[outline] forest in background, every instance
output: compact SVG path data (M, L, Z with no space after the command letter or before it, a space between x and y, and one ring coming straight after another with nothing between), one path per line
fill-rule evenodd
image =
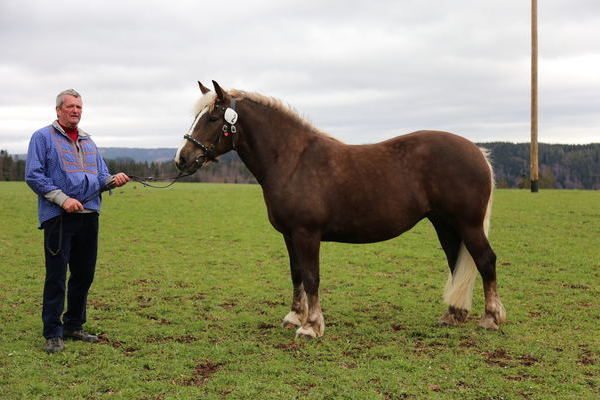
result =
M580 145L546 144L540 143L539 151L540 188L600 190L600 143ZM122 171L130 175L141 177L168 178L178 174L173 162L169 159L176 149L138 149L108 148L101 151L111 172ZM491 158L495 173L497 188L528 188L530 184L529 169L529 143L520 143L493 142L477 144L491 150ZM255 179L234 151L220 157L220 161L203 168L192 176L182 179L189 182L256 183ZM22 156L10 155L6 150L0 150L0 181L24 181L25 163Z

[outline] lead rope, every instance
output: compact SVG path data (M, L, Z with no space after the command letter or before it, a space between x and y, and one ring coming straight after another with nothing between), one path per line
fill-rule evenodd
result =
M51 231L48 235L48 239L46 246L47 251L53 256L57 256L61 252L63 237L63 219L64 211L51 226L47 227ZM176 176L167 178L139 177L132 175L128 175L131 179L131 180L141 184L147 187L161 189L170 187L180 179L191 175L193 174L183 174L181 173ZM58 245L56 250L50 249L50 236L56 231L55 228L58 223ZM82 201L80 202L83 204L95 198L105 191L110 190L109 185L108 185ZM165 180L173 180L166 185L162 186L153 185L147 182Z
M194 173L186 174L179 173L177 176L165 178L145 177L140 177L133 175L128 175L131 180L138 183L142 184L144 186L152 188L161 189L170 187L180 179L191 175ZM106 191L112 190L110 184L105 186L101 189L97 191L92 195L84 199L81 203L83 204L97 197L102 193ZM149 182L155 182L160 180L172 180L168 184L163 186L159 186L148 183Z
M57 256L60 252L62 247L63 233L62 224L63 226L63 215L62 213L54 223L53 223L51 228L49 227L51 231L54 231L57 224L59 225L58 234L59 234L58 245L57 249L53 251L50 247L50 238L54 232L52 232L48 233L47 238L46 248L49 253L53 256Z

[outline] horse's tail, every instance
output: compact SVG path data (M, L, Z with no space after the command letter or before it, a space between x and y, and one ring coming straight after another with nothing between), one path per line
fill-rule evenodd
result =
M445 287L443 299L450 306L460 309L470 311L472 304L472 296L475 279L477 275L477 269L474 261L463 242L461 242L460 248L453 273L450 273ZM483 154L490 174L491 187L483 224L483 229L487 238L489 232L491 216L493 193L495 185L493 169L489 159L489 150L481 148Z

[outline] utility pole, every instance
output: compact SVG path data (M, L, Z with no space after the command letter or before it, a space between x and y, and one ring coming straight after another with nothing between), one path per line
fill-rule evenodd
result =
M537 0L531 0L531 42L532 46L531 61L531 131L530 154L531 193L538 192L539 187L538 183L539 179L538 156L538 104L537 91L538 87L537 64L538 45L537 30Z

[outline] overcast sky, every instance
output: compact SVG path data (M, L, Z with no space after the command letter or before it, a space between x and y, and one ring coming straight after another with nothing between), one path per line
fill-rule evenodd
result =
M196 82L216 80L225 88L235 88L277 97L290 105L315 126L349 143L370 143L419 129L446 129L478 142L495 141L528 142L530 135L530 0L510 0L276 1L196 0L126 1L0 0L0 148L13 153L25 153L31 133L55 120L55 94L66 88L76 88L84 97L84 114L80 126L91 134L100 147L177 147L191 122L191 110L200 94ZM600 143L600 0L539 0L539 141L549 143Z

